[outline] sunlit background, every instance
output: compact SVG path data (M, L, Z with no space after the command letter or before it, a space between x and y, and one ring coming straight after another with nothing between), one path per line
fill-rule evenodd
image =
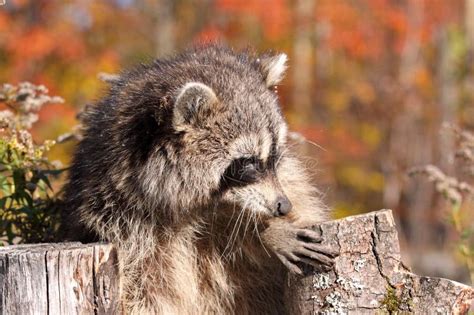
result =
M449 221L449 205L435 193L433 186L423 177L408 178L407 173L412 166L434 163L451 175L455 173L453 158L455 137L441 128L443 121L469 128L474 126L474 0L206 0L157 0L60 1L54 0L6 0L6 5L0 6L0 83L29 81L46 85L54 95L61 95L67 102L45 107L34 131L37 140L53 139L77 125L75 115L79 109L101 97L106 91L107 85L96 78L99 72L116 73L124 68L181 50L201 41L220 40L237 49L251 47L262 52L269 49L288 53L290 70L279 91L284 111L292 129L302 134L307 140L302 151L307 157L307 166L315 172L315 181L338 217L385 208L393 209L398 223L404 258L418 273L448 277L468 282L468 274L456 247L458 237ZM50 155L67 165L73 148L73 143L56 146ZM461 209L464 221L470 223L473 211L471 202Z

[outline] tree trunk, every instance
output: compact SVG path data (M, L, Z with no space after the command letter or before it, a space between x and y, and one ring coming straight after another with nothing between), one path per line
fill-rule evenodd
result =
M150 33L151 39L153 42L155 57L160 58L173 53L175 49L176 39L175 29L176 25L174 7L176 5L175 1L169 0L147 0L142 3L142 8L144 16L148 16L152 22Z
M293 53L294 59L292 64L293 90L292 104L295 112L298 113L298 125L305 127L311 122L313 98L312 97L312 90L314 74L312 64L313 51L314 29L313 14L314 10L315 0L296 0L295 17L295 32L293 46Z
M470 51L471 55L474 51L474 0L465 0L465 21L467 38Z
M384 188L384 201L386 207L396 209L404 214L407 231L407 238L411 247L416 251L430 246L432 233L430 224L419 224L419 222L430 222L432 208L433 188L420 180L413 179L406 183L406 171L414 166L427 164L432 162L432 130L426 120L427 115L424 111L423 101L419 89L416 85L416 75L423 67L423 62L420 41L425 9L423 1L407 1L408 27L401 57L398 76L399 92L403 97L400 104L401 109L397 113L393 120L390 130L389 143L389 150L387 154L386 171L386 184Z
M406 312L417 314L462 314L467 312L474 297L474 289L466 285L444 279L418 276L410 272L401 261L399 245L394 220L390 209L351 217L340 220L326 222L314 228L330 246L340 249L340 254L332 271L325 273L316 272L310 267L306 267L304 277L290 276L286 293L287 302L292 314L364 314Z

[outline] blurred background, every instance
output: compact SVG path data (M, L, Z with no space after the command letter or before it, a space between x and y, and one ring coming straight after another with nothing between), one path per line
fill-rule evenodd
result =
M398 222L404 259L417 273L448 277L469 283L469 274L456 248L459 237L450 223L450 207L425 178L407 176L410 167L433 163L449 174L464 176L452 159L456 144L456 136L442 130L444 121L466 128L474 127L474 0L293 0L111 0L105 1L8 0L0 8L0 83L17 83L25 80L46 85L53 95L63 96L65 103L43 107L33 133L37 140L53 139L77 125L75 116L78 110L101 97L108 86L96 78L99 72L116 73L126 67L179 51L198 42L220 40L237 49L252 47L261 52L269 49L288 53L290 70L279 91L283 108L292 130L301 133L307 140L303 150L309 167L315 172L315 180L338 217L385 208L393 209ZM50 153L51 158L68 164L74 143L56 146ZM463 221L470 227L474 210L471 202L464 202L461 210Z

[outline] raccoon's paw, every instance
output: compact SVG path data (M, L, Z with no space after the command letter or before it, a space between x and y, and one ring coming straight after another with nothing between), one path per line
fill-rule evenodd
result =
M307 229L295 229L288 234L290 234L286 244L287 246L276 251L275 254L284 265L292 272L301 275L303 272L297 264L301 262L311 265L318 271L328 271L334 266L334 259L338 253L326 245L322 245L321 243L323 239L316 234L314 231Z
M303 273L298 264L303 263L311 265L319 271L328 271L334 266L334 258L338 256L338 252L326 245L321 244L323 239L315 232L309 229L305 229L297 228L288 223L284 224L280 224L270 225L262 235L264 241L270 247L281 262L288 268L290 272L302 275Z

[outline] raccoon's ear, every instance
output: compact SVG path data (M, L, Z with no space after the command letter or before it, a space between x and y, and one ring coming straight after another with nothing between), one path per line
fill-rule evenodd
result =
M287 68L287 55L283 53L276 55L264 56L259 59L260 67L265 79L267 87L271 87L280 83L284 76L285 72Z
M186 124L190 124L198 122L211 114L212 109L219 103L217 97L212 89L206 85L198 82L189 82L184 85L180 91L176 100L173 112L173 126L175 127Z

